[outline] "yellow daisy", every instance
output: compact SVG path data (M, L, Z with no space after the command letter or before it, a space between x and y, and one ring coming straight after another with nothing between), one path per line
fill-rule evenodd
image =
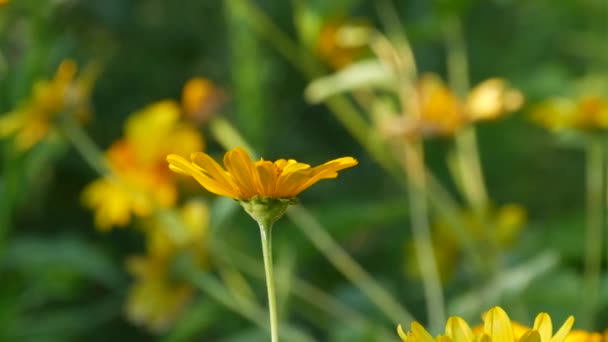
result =
M526 331L521 334L521 326L515 323L512 323L506 312L501 307L494 307L485 314L484 319L483 329L471 329L467 322L462 318L455 316L449 318L446 325L445 334L434 338L417 322L411 323L411 331L406 333L399 324L398 329L398 333L402 341L409 342L473 342L477 341L492 342L564 342L574 323L574 319L571 315L558 330L554 335L551 317L545 313L541 313L536 317L533 328Z
M289 159L280 159L274 162L261 159L255 163L243 148L238 147L227 152L224 157L225 170L207 154L200 152L192 154L189 161L178 155L172 154L167 157L170 169L178 173L191 176L197 180L204 188L215 194L232 198L238 200L248 201L255 197L278 199L291 199L320 180L325 179L336 178L338 171L357 165L358 161L351 157L344 157L336 159L315 167Z

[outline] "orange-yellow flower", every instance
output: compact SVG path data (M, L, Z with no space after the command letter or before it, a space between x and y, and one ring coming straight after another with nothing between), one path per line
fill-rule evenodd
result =
M541 313L536 317L533 328L528 330L522 334L514 329L514 325L505 311L499 307L494 307L487 312L484 316L484 320L483 329L471 329L467 322L462 318L455 316L449 318L446 324L445 334L434 338L417 322L413 322L411 326L411 331L406 333L399 324L398 329L398 333L402 341L409 342L466 342L485 341L490 342L494 341L509 342L564 342L574 322L574 318L570 316L554 335L551 317L545 313ZM516 325L517 329L521 331L522 326Z
M364 53L364 49L360 46L346 46L341 43L339 35L340 29L345 26L355 26L366 27L367 25L353 21L349 22L342 20L329 20L322 27L319 34L316 47L317 53L322 60L334 69L340 69L353 62Z
M189 153L203 148L202 136L195 128L182 122L179 106L174 101L166 100L153 104L128 118L125 129L125 137L112 144L106 153L106 158L112 172L109 176L99 178L84 189L83 196L84 204L95 211L95 223L100 229L107 230L114 226L124 226L129 223L132 215L143 217L150 215L155 208L165 208L173 206L177 199L176 181L166 167L165 158L169 152Z
M249 200L255 197L283 199L290 199L295 197L304 190L323 179L336 178L340 170L357 165L357 161L351 157L345 157L336 159L315 167L289 159L280 159L274 162L261 159L255 163L243 148L238 147L227 152L224 157L225 170L207 154L199 152L191 155L191 162L176 154L172 154L167 157L170 169L178 173L191 176L197 180L204 188L213 193L239 200Z
M204 123L210 120L212 116L225 100L225 96L223 92L207 79L198 77L190 80L185 84L182 93L182 106L186 117L198 124Z
M578 99L562 98L553 98L545 101L536 107L532 115L532 120L550 130L555 131L560 131L568 129L572 129L586 131L602 130L608 128L608 100L595 95L585 95Z
M434 74L425 74L419 79L416 89L419 115L401 117L399 126L393 124L385 129L391 134L402 134L426 137L441 136L451 136L468 124L480 121L496 119L520 108L523 102L523 95L517 90L510 88L505 80L497 78L488 79L479 84L472 89L465 99L460 99L443 81L440 77Z
M34 85L31 96L20 106L0 118L0 137L14 136L16 148L22 151L28 150L53 132L53 123L61 113L67 112L79 118L86 118L89 113L89 106L88 102L94 81L97 75L97 69L93 67L86 68L77 79L77 64L71 60L63 60L59 66L52 80L37 81Z

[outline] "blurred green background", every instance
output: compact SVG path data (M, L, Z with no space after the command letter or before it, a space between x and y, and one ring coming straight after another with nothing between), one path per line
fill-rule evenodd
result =
M154 101L180 98L184 83L195 76L212 80L226 94L224 103L215 115L230 120L259 154L271 160L288 156L315 165L343 155L355 156L361 165L340 174L339 180L320 184L299 198L335 238L367 271L419 320L426 321L420 280L407 273L407 244L411 238L406 197L396 181L374 162L324 105L309 105L302 94L311 80L282 56L275 43L252 27L252 14L243 4L255 7L314 57L299 26L308 19L318 23L355 19L383 29L374 0L307 1L115 0L61 0L53 1L13 0L0 6L0 113L9 112L28 97L36 80L51 78L62 59L71 58L81 67L94 60L102 66L90 100L94 113L84 128L103 150L122 135L125 118ZM489 77L504 77L525 94L526 103L520 111L502 120L478 125L479 149L490 194L495 204L517 203L526 208L529 218L515 245L505 257L505 266L516 267L551 249L560 261L542 273L527 270L530 281L500 291L496 303L508 308L512 318L528 323L538 311L548 311L560 324L568 314L576 314L580 303L583 255L585 163L581 147L561 140L531 123L528 114L534 104L549 96L568 95L574 81L589 73L601 76L608 66L606 4L600 1L510 0L404 1L392 4L413 47L420 70L446 75L442 22L452 14L462 19L473 84ZM141 231L120 228L104 234L94 228L93 216L80 202L82 188L98 176L69 145L50 141L22 155L15 155L8 140L2 142L0 178L0 341L144 341L154 339L212 341L265 341L265 334L246 319L200 291L188 305L173 328L158 334L130 322L125 316L124 306L131 277L125 270L125 258L145 251ZM367 325L351 324L320 314L303 300L290 298L280 306L285 319L318 341L375 341L378 328L394 332L394 324L324 258L289 220L283 219L275 227L275 261L290 273L320 288L365 316ZM258 232L247 215L223 200L212 200L212 233L239 250L261 261ZM451 141L439 138L427 143L427 164L453 192L444 158ZM447 298L456 302L478 291L470 281L467 265L459 265L455 276L445 284ZM603 281L596 329L608 327L608 281ZM224 151L203 124L207 152L219 157ZM262 307L266 307L263 281L248 277Z

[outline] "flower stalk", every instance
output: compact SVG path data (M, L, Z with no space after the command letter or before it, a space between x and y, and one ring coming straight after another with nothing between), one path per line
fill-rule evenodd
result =
M270 322L271 342L279 342L278 327L278 321L276 299L275 283L274 278L273 271L272 248L272 224L265 224L258 222L260 230L262 246L267 291L268 301L268 309Z
M604 181L603 163L604 155L604 148L601 139L593 136L587 145L586 156L586 200L587 220L585 236L585 252L584 275L585 293L582 304L581 325L585 328L592 328L595 317L597 313L599 297L602 250L602 245L603 213L602 192Z
M404 166L407 172L408 188L408 195L411 211L411 220L417 258L422 277L430 327L432 331L437 331L445 320L444 297L436 260L431 240L430 230L428 218L428 207L427 202L425 168L423 158L422 144L418 141L405 143Z

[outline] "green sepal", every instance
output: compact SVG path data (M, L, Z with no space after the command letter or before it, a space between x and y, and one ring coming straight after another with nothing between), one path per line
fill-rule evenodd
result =
M259 224L268 229L280 218L283 216L289 205L295 204L298 202L297 198L276 198L264 196L255 196L248 200L240 200L238 201L249 215Z

